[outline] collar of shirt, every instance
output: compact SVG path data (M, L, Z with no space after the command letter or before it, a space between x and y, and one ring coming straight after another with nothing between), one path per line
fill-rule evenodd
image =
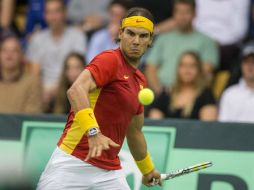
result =
M238 85L239 85L240 88L246 92L253 94L254 94L254 89L248 87L246 81L242 78L241 78Z

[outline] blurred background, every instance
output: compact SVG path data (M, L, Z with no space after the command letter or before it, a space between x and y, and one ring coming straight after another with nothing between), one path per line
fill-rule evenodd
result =
M148 86L155 92L155 101L145 109L145 129L152 146L161 146L159 139L163 139L165 134L165 147L157 155L163 155L165 160L162 164L157 157L161 170L172 170L193 164L204 159L216 160L217 164L205 175L198 174L178 180L163 188L167 189L228 190L235 189L239 190L254 189L253 179L254 171L250 160L254 158L254 145L252 141L254 132L254 0L66 0L0 0L0 173L0 189L33 189L39 174L49 158L63 128L70 106L65 93L88 63L98 54L107 49L118 48L117 37L122 18L128 9L135 6L147 8L154 16L155 25L153 45L142 58L140 68L147 78ZM27 156L36 173L36 177L32 181L23 171L27 168ZM140 189L135 184L135 177L128 177L129 184L134 184L132 189ZM149 137L151 130L162 134L155 137ZM36 144L33 151L28 148ZM37 163L38 159L43 159L42 163ZM33 156L28 156L31 151ZM232 171L232 167L238 168ZM37 155L38 149L41 154Z

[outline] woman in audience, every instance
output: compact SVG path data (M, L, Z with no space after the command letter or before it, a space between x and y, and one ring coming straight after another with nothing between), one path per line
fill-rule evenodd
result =
M68 55L65 60L64 67L61 77L60 82L58 93L56 97L56 99L54 103L54 113L68 113L70 109L70 105L67 98L66 92L67 90L72 84L76 79L80 73L84 70L85 62L84 56L78 53L73 52Z
M197 119L209 121L216 120L217 116L217 110L214 98L211 91L206 87L206 81L202 69L202 64L199 57L196 53L192 52L185 52L180 58L179 64L178 64L176 80L171 89L164 89L162 93L158 96L152 105L148 115L151 119L174 118L178 118Z
M41 112L41 105L42 99L41 94L41 85L39 79L27 74L24 70L23 57L21 46L18 39L14 36L7 36L1 41L0 52L0 112L9 113L36 113Z

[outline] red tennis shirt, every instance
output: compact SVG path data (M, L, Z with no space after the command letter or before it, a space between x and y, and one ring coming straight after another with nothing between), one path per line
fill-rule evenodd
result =
M144 110L143 106L139 103L137 96L139 91L146 85L144 75L137 69L128 64L124 58L120 49L105 51L95 57L86 68L86 69L90 71L97 85L97 89L89 94L90 104L93 109L102 134L110 138L115 142L122 146L126 133L127 128L133 116L142 113ZM59 147L66 152L82 160L86 158L89 150L87 137L82 131L79 125L74 119L74 112L70 111L68 118L67 123L58 144ZM97 167L109 170L116 170L121 168L118 154L121 148L111 148L108 150L104 151L100 157L91 159L87 162Z

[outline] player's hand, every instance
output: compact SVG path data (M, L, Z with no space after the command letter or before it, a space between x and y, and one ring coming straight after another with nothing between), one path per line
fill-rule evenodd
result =
M146 186L150 187L154 185L160 185L161 187L162 183L161 176L159 172L155 169L154 168L151 172L143 176L142 183Z
M85 160L86 161L87 161L91 158L97 157L101 156L103 150L107 150L111 148L109 147L119 147L120 145L116 143L109 138L105 136L101 133L98 133L98 134L94 136L88 137L89 149L88 155L87 156Z

